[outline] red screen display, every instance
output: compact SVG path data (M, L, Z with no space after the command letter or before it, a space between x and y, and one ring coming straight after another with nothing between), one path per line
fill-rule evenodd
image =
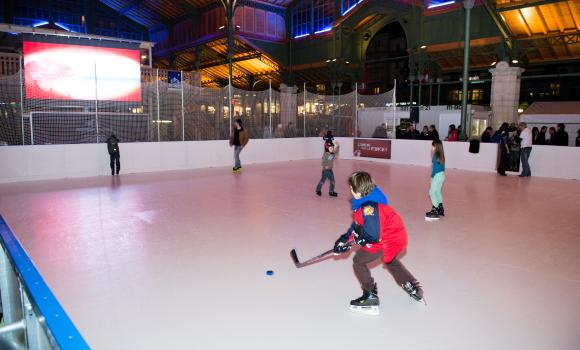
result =
M23 42L24 61L25 89L27 98L46 99L75 100L132 101L141 101L140 74L140 54L138 50L97 47L89 46L32 42Z

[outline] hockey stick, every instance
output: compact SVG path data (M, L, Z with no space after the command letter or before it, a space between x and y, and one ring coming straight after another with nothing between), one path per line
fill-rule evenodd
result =
M331 249L316 256L303 262L300 262L295 249L292 249L290 252L291 257L296 267L299 268L306 266L323 259L331 255L335 254L333 249ZM347 247L351 247L355 241L351 241L346 244Z

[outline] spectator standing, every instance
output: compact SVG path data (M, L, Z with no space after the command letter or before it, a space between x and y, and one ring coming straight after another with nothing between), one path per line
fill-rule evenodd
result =
M420 139L424 140L428 140L429 138L428 139L429 130L427 126L425 126L427 125L423 126L422 131L420 135Z
M532 144L535 145L537 144L537 140L539 136L539 129L537 127L533 127L532 130Z
M541 145L545 145L546 143L546 138L547 126L542 126L536 139L536 144Z
M439 134L435 126L436 125L430 125L429 128L429 140L438 140L440 139Z
M548 132L550 137L549 138L546 143L546 144L551 145L557 145L556 129L554 127L550 127Z
M532 131L528 128L526 123L522 122L518 126L520 133L520 150L522 166L522 172L519 177L531 177L531 172L529 164L529 157L531 153L532 149L532 144L533 144L532 140L533 136Z
M492 134L493 130L492 127L487 127L481 137L481 142L484 143L492 143Z
M568 146L569 144L569 138L568 134L565 130L565 125L566 124L560 123L558 124L557 125L557 130L555 134L556 138L556 142L555 144L559 146Z
M415 140L420 139L420 134L416 129L414 124L410 124L409 129L408 127L407 138L409 139L413 139Z
M507 176L506 171L508 169L510 149L509 148L509 131L508 133L509 124L504 122L501 126L496 133L499 139L499 146L500 158L498 167L497 171L499 175L503 176Z
M289 122L286 130L285 137L288 138L292 138L296 137L296 130L294 126L293 122Z
M458 139L458 135L456 127L454 124L449 125L448 136L446 139L448 141L457 141Z

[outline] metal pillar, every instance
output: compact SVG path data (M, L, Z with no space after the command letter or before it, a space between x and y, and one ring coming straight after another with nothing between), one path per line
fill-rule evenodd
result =
M157 141L160 142L160 110L159 91L159 69L156 69L156 94L157 114Z
M303 132L305 138L306 136L306 82L304 82L303 89L303 129L304 129Z
M272 92L271 79L269 79L269 101L268 105L269 119L269 138L272 138L273 133L272 126L272 107L271 109L272 103Z
M355 82L355 95L354 93L355 101L354 109L355 115L355 120L354 127L355 125L354 136L355 138L359 137L358 132L358 82Z
M180 75L181 81L180 80L181 88L181 105L182 123L182 141L185 141L185 130L184 107L184 78L183 71L180 71Z
M464 54L463 75L462 88L462 96L461 119L461 124L462 126L461 133L459 136L460 139L465 140L467 139L466 135L467 123L467 98L469 78L469 64L470 42L470 22L471 10L474 5L474 0L464 0L465 18L465 23Z
M395 131L396 125L395 127L396 121L396 101L397 81L398 80L394 79L394 86L392 102L393 104L393 136L391 137L395 138Z
M96 143L99 143L99 132L98 113L98 95L97 76L97 67L96 62L94 66L96 68L94 69L95 75L95 117L96 137Z
M410 100L409 105L412 106L413 104L413 83L411 80L409 87L410 85Z
M21 122L22 144L23 145L25 144L24 123L24 103L23 98L24 100L23 85L23 57L21 54L19 62L20 66L19 72L20 84L19 82L20 94L20 98Z
M231 133L232 129L233 107L232 109L233 103L232 81L233 73L233 49L234 45L233 38L233 32L234 28L233 21L234 10L236 2L236 0L221 0L223 5L225 9L227 22L226 24L227 36L227 46L228 68L229 72L228 77L228 109L230 132Z
M438 84L437 91L437 105L440 105L440 96L441 88L441 84Z
M419 107L422 106L422 79L420 79L418 84L418 100L417 104Z

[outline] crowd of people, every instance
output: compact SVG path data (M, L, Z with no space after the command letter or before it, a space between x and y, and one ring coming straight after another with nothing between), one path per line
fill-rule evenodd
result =
M532 140L532 145L539 145L569 146L569 136L565 128L565 124L560 123L555 127L542 126L541 128L535 127L531 128ZM509 124L504 122L501 127L494 132L493 127L487 127L483 134L481 136L481 143L500 143L501 135L504 132L510 133L508 140L508 144L518 142L519 130L515 123ZM576 142L575 146L580 147L580 128L577 132Z

